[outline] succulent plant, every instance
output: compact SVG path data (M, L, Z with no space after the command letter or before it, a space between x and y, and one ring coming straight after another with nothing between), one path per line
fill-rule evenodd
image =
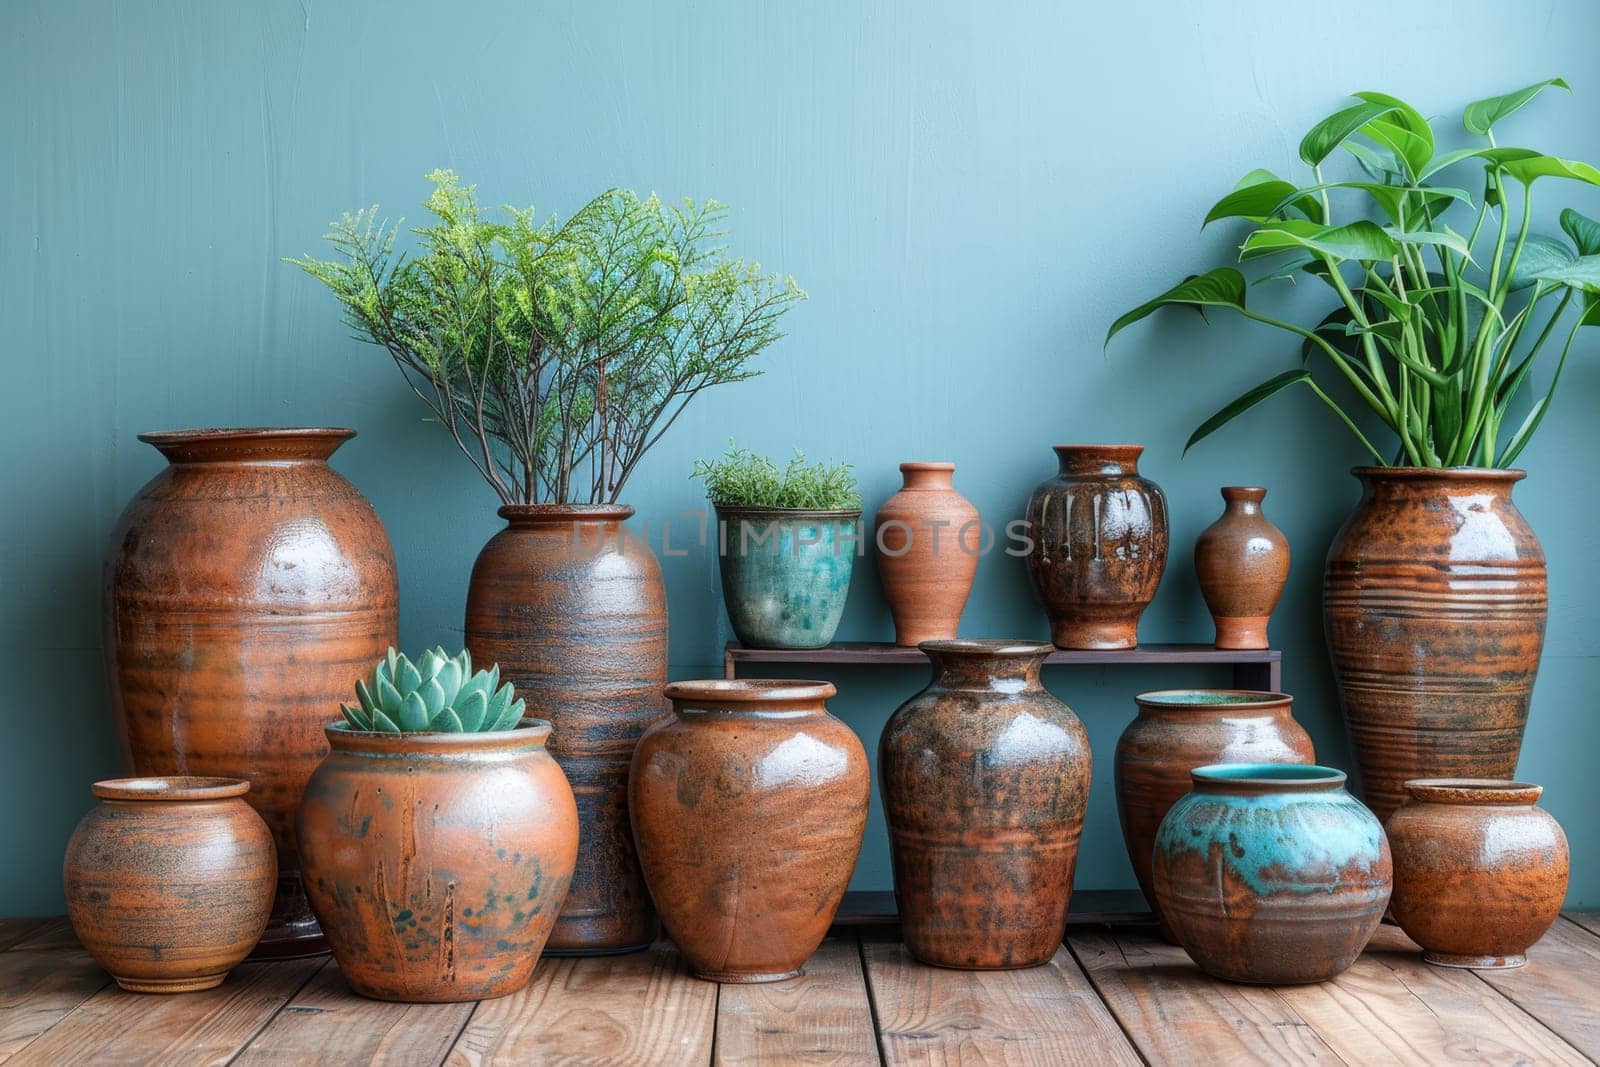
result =
M359 679L354 683L360 707L340 706L350 729L366 732L408 733L413 732L482 732L511 729L522 719L526 708L523 699L515 699L512 683L499 684L499 665L473 673L468 651L450 658L441 647L428 650L414 663L391 647L376 667L371 680Z

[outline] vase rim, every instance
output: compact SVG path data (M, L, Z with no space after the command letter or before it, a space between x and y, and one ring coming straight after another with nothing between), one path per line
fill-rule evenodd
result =
M1142 453L1146 446L1137 444L1057 444L1050 447L1059 455L1065 454L1080 455L1102 453L1119 455L1130 453L1137 455Z
M353 730L343 719L326 725L324 731L333 749L391 756L416 756L500 750L514 751L531 747L543 748L552 728L548 719L526 716L509 730L466 732L431 732L425 731L397 733Z
M97 781L91 787L93 794L99 799L145 802L174 802L219 800L245 796L251 786L247 780L215 776L181 776L147 776L112 779Z
M752 710L778 704L816 704L831 698L838 692L831 682L799 679L761 678L757 679L694 679L669 682L662 692L667 699L676 702L703 702L716 705L747 706Z
M1268 491L1267 487L1252 485L1233 485L1220 487L1220 492L1225 501L1232 501L1237 499L1258 501L1263 500Z
M1136 695L1135 700L1139 707L1166 710L1205 710L1216 709L1239 710L1260 710L1290 706L1294 703L1291 695L1279 692L1235 689L1198 689L1175 689L1152 691Z
M713 504L719 517L730 518L740 518L749 515L779 519L783 518L838 519L857 519L863 514L861 508L849 509L817 509Z
M497 509L497 515L508 520L535 523L551 523L569 521L623 521L635 514L635 509L631 505L616 504L536 503L532 504L505 504Z
M902 472L953 472L956 468L956 463L947 461L909 461L900 463L898 469Z
M1542 797L1543 787L1534 783L1505 779L1439 778L1407 780L1404 785L1409 801L1472 805L1506 805L1529 806L1534 804Z
M1322 791L1343 787L1347 780L1346 773L1335 768L1314 764L1219 763L1196 767L1191 770L1191 778L1195 787L1247 787L1257 791L1283 791L1287 792Z
M1358 466L1351 468L1351 473L1358 478L1438 480L1451 481L1480 481L1515 482L1526 478L1526 471L1514 468L1493 468L1462 466L1441 468L1396 466L1392 467Z
M228 461L259 462L325 460L344 443L357 435L357 430L341 427L206 427L141 432L137 436L139 441L152 445L172 464Z
M923 641L916 646L927 655L1020 658L1026 658L1047 656L1056 650L1053 644L1016 639L970 639L955 638Z

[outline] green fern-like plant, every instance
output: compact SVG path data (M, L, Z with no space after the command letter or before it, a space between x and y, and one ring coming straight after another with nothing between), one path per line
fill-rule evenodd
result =
M464 650L452 658L441 648L428 649L415 663L391 647L375 668L371 681L356 680L357 707L341 704L346 728L364 732L403 733L429 732L470 733L513 729L526 712L523 699L515 699L512 683L499 684L499 665L473 673L470 655Z
M713 460L696 459L690 476L705 481L709 500L717 507L755 507L827 511L860 509L861 497L857 482L848 464L807 463L805 454L798 450L785 467L780 468L768 458L738 447L731 442L728 452Z

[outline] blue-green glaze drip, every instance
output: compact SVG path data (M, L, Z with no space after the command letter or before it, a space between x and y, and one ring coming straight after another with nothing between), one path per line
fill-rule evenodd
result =
M857 527L854 519L773 517L747 520L753 532L741 539L741 520L729 518L726 529L726 550L721 557L723 595L735 636L745 646L763 648L818 648L831 643L842 617L857 551Z

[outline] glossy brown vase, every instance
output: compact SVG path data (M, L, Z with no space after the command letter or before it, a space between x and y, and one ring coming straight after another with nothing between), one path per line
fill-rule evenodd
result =
M1269 649L1268 623L1287 582L1290 568L1290 547L1284 533L1264 516L1261 505L1267 489L1259 487L1225 487L1220 490L1226 506L1221 517L1202 532L1196 542L1194 557L1198 584L1215 624L1215 647L1222 649Z
M550 724L528 717L515 729L495 732L396 734L355 732L338 723L326 729L332 750L309 782L298 821L309 896L344 978L356 993L377 999L408 1002L457 1002L504 996L526 985L551 932L572 877L578 846L578 815L570 786L545 746Z
M904 943L917 960L944 967L985 970L1030 967L1050 961L1062 942L1091 777L1091 757L1087 734L1073 711L1042 687L1039 671L1052 646L1004 641L947 641L922 644L933 663L933 681L894 713L881 734L878 765Z
M277 883L276 849L269 828L243 799L250 785L242 780L207 777L115 779L94 783L93 792L101 801L79 824L68 845L63 869L69 920L81 943L125 990L150 993L188 992L213 988L249 954L266 927Z
M674 715L646 732L634 756L630 786L633 823L644 873L666 931L699 977L720 982L755 983L794 978L824 938L845 892L861 846L870 794L868 761L857 735L824 708L836 689L829 683L761 679L674 682L665 688Z
M398 593L394 558L383 524L357 489L327 465L328 457L355 432L347 429L244 429L175 431L140 435L165 455L170 465L140 490L114 526L105 573L105 642L111 698L133 772L143 776L197 775L242 778L252 783L246 800L262 814L277 843L280 880L273 915L255 956L288 956L326 951L301 885L294 833L295 813L306 782L326 750L323 727L354 684L397 640Z
M1568 885L1570 861L1566 836L1553 816L1536 805L1543 787L1512 781L1438 779L1406 782L1407 799L1385 826L1393 850L1395 877L1391 914L1406 933L1424 949L1424 959L1437 965L1482 969L1515 968L1526 963L1526 952L1546 933L1559 916Z
M1328 554L1324 588L1324 628L1347 723L1360 768L1363 797L1380 819L1387 819L1403 800L1403 782L1416 778L1513 778L1542 647L1547 610L1546 562L1537 538L1511 500L1511 488L1523 472L1467 469L1360 468L1354 472L1364 485L1362 499L1337 535Z
M959 622L972 586L983 544L978 510L953 488L954 463L916 462L900 464L904 485L877 512L875 528L879 572L894 621L897 645L914 647L925 641L957 638Z
M1236 690L1168 690L1136 696L1138 715L1120 736L1115 753L1115 783L1118 811L1128 853L1142 892L1155 910L1165 939L1178 944L1177 937L1157 906L1151 874L1153 846L1157 829L1171 807L1191 790L1191 770L1211 764L1315 763L1312 739L1291 716L1293 698L1285 694Z
M1095 650L1132 649L1138 644L1137 629L1140 616L1153 599L1165 566L1168 550L1168 519L1165 499L1160 488L1137 472L1142 446L1053 446L1061 465L1058 475L1037 487L1027 505L1027 518L1033 545L1027 557L1032 584L1050 619L1053 644L1062 649Z
M581 955L635 951L649 946L658 928L636 858L627 806L627 767L644 728L665 715L661 691L667 675L667 603L659 566L650 546L623 523L634 513L632 507L604 505L531 505L500 508L509 525L490 540L474 563L466 606L465 643L476 663L497 663L531 709L553 724L547 748L566 774L577 799L582 845L567 902L547 945L546 954Z

